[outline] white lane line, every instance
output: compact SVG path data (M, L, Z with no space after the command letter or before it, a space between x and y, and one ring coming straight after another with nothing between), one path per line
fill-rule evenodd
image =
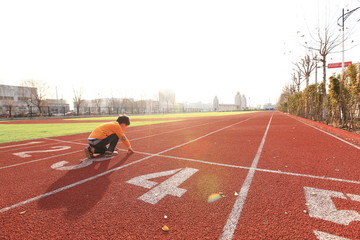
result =
M37 196L18 203L4 208L0 209L0 213L2 213L12 209L29 203L40 199L57 193L76 186L87 182L108 174L121 169L132 165L143 161L153 157L154 156L148 156L143 158L127 164L120 166L90 177L74 183L43 194ZM224 130L249 120L249 118L244 120L227 126L211 132L197 138L184 143L165 150L161 151L153 155L155 156L172 150L181 147L199 140L208 136Z
M232 239L235 231L244 205L254 176L255 170L258 164L263 148L270 125L272 120L273 114L272 114L268 124L261 142L250 169L242 186L239 192L239 194L235 202L231 212L225 225L222 233L219 239L223 240L227 240Z
M183 120L178 120L180 121L167 122L155 124L146 125L136 126L133 127L143 127L146 129L134 129L131 127L128 132L129 133L137 132L141 131L140 132L148 130L149 128L153 129L160 128L166 128L182 124L183 123L187 121ZM162 125L164 124L168 124L169 123L173 123L170 126L166 125Z
M80 152L79 150L75 151L62 154L51 156L43 158L30 161L20 163L16 164L14 164L6 166L0 167L0 170L13 167L27 164L31 163L45 160L58 157L68 155L75 153Z
M171 156L169 155L157 154L157 155L150 153L141 152L137 151L136 153L152 156L156 156L164 158L168 158L173 159L187 161L206 164L211 165L226 167L242 169L249 170L253 169L253 170L262 172L278 174L282 175L286 175L303 177L316 179L332 181L343 182L347 183L360 184L360 181L343 179L330 177L313 175L309 174L305 174L290 172L286 172L278 170L263 169L259 168L255 168L243 166L228 164L218 163L214 162L210 162L202 160L188 158ZM125 152L128 150L124 150L122 149L119 151L123 151Z
M0 147L0 149L8 148L13 147L15 147L22 146L35 144L42 143L42 141L37 141L33 142L30 142L21 144L13 145L6 146Z
M337 136L321 129L310 124L300 120L294 117L289 116L285 114L284 115L289 117L290 118L297 120L297 121L313 128L324 133L337 139L355 148L360 150L360 146L358 146Z
M87 143L73 142L76 141L80 141L78 140L74 140L70 141L66 140L53 139L49 138L44 138L44 139L53 141L67 143L72 144L76 144L85 146L89 145ZM81 139L83 141L87 139Z

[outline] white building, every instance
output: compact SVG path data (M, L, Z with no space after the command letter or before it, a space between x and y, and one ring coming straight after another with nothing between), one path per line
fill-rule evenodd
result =
M20 86L0 85L0 113L3 115L14 115L18 113L24 113L24 114L28 111L28 107L31 103L31 92L37 90L34 88L24 87Z
M235 111L246 110L247 108L247 104L245 94L241 95L240 92L237 92L235 96L235 104L220 104L219 101L218 97L216 95L213 101L213 110L216 111Z
M39 113L39 109L36 105L37 88L31 87L18 86L4 85L0 85L0 114L12 116L17 115L22 115L35 114ZM55 113L65 113L69 110L69 106L64 100L48 99L43 99L41 106L42 113L50 114Z

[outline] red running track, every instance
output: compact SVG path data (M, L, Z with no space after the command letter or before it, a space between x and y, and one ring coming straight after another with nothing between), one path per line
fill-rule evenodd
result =
M189 119L179 122L130 128L127 133L137 153L127 157L123 151L113 159L96 158L93 162L84 158L82 150L86 143L87 134L33 140L0 145L1 154L0 167L1 196L0 207L0 239L322 239L360 239L360 147L356 142L347 140L349 135L342 137L341 132L333 128L322 129L296 118L277 112L264 112L234 116ZM220 192L216 201L208 202L209 195ZM161 229L164 225L169 227L168 233Z

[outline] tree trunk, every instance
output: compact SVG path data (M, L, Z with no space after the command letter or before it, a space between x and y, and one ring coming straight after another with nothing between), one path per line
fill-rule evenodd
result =
M327 113L326 108L326 99L327 101L326 92L326 55L323 55L322 64L323 62L323 91L322 108L322 120L327 122L327 118L326 117Z

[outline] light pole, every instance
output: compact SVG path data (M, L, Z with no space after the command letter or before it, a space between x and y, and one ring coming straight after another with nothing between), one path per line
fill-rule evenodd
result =
M342 17L341 15L338 19L338 24L341 28L342 26L342 71L341 78L339 99L340 101L340 105L342 105L342 91L343 85L345 78L345 72L344 67L345 69L344 62L344 54L345 50L344 46L345 36L344 32L345 28L344 26L345 24L345 20L353 13L357 10L360 9L360 7L358 7L350 11L348 11L345 15L344 11L344 7L342 10ZM346 119L342 117L341 118L340 117L342 123L342 120L344 120L345 123L346 121ZM343 109L341 106L340 112L343 113ZM339 22L341 18L341 23L339 23ZM343 116L345 116L344 114Z
M342 10L342 15L338 18L338 22L337 20L339 26L342 27L342 80L344 80L344 51L345 53L344 46L344 34L345 26L344 28L345 21L349 16L357 10L360 9L360 7L358 7L350 11L348 11L345 15L344 11L344 7ZM339 23L340 19L342 21Z

